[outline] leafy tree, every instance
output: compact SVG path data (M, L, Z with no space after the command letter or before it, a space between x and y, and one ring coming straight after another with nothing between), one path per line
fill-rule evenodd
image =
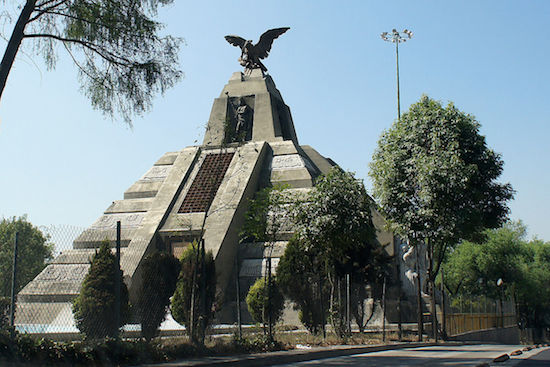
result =
M154 252L144 258L142 265L142 271L140 287L137 305L137 312L140 323L141 323L142 335L149 341L158 334L158 329L165 317L170 303L170 298L174 293L181 266L179 261L175 257L168 253L162 252Z
M432 310L436 308L433 295L434 281L447 250L463 239L470 239L485 228L498 228L505 220L508 212L507 201L513 197L513 191L510 185L497 182L503 168L503 162L499 154L488 148L484 137L479 134L479 124L473 116L461 112L451 103L444 107L438 102L424 95L419 102L415 104L381 136L370 166L370 175L373 180L374 194L394 231L409 240L410 244L426 243L428 263L428 281L430 288Z
M527 254L525 263L521 264L521 279L516 283L512 289L516 300L518 304L518 312L522 327L536 328L538 336L536 334L537 341L542 341L544 328L550 327L550 289L547 284L550 284L550 242L546 242L536 239L526 243Z
M49 240L49 237L43 234L39 229L28 222L26 216L17 218L3 219L0 222L0 273L5 275L0 278L0 296L10 297L11 293L11 289L13 261L13 253L15 238L15 233L19 232L18 262L16 292L19 292L26 284L37 276L44 268L47 262L52 259L53 245Z
M295 308L299 310L299 318L302 324L313 334L318 334L322 331L326 321L328 309L329 294L328 283L325 272L319 268L324 264L319 264L320 258L313 248L307 248L304 242L293 236L288 243L277 267L277 279L282 291L294 304Z
M171 87L181 78L182 73L177 68L180 39L169 36L164 37L158 36L162 25L154 20L159 6L169 4L172 0L150 0L146 1L124 0L95 1L81 0L26 0L17 19L0 65L0 97L4 89L8 75L23 39L34 41L34 52L42 55L49 69L54 68L57 60L56 46L61 43L77 67L82 90L90 100L93 107L112 117L118 112L129 125L133 114L141 114L150 108L154 95Z
M79 294L73 304L73 312L76 324L79 330L86 335L86 338L93 339L117 336L119 328L127 323L129 316L129 311L128 290L123 280L123 275L109 246L109 241L104 241L99 249L95 254L92 259L89 271L84 280ZM120 324L116 325L115 279L118 275L120 279Z
M303 203L299 202L295 210L295 219L298 227L297 234L305 245L305 250L315 254L319 272L325 272L330 288L330 314L333 327L337 334L343 335L345 329L344 316L344 304L342 298L344 283L342 279L344 275L349 274L354 278L365 270L371 258L371 250L376 246L375 237L375 229L372 222L371 213L371 200L367 195L363 185L352 174L335 167L326 175L319 178Z
M471 296L487 295L492 298L501 299L502 288L509 291L523 277L521 268L528 254L527 243L525 239L526 229L520 222L514 223L509 223L498 229L483 231L483 242L475 242L465 241L452 250L443 266L445 270L445 285L451 294L459 294ZM503 286L497 286L498 278L503 280Z
M253 319L258 323L262 323L264 326L271 322L271 329L282 316L284 308L284 298L280 290L275 278L271 278L271 285L268 287L266 278L258 278L249 290L246 299L248 309ZM268 290L270 293L268 296Z
M518 314L523 326L532 327L541 329L550 325L550 291L547 285L550 281L550 244L536 239L531 241L526 240L526 227L520 222L508 222L502 228L484 231L482 241L476 242L464 241L451 251L443 266L446 275L445 280L445 285L452 295L470 298L483 295L500 300L502 309L503 293L508 297L513 297L518 305ZM502 286L497 285L498 278L503 280Z
M216 295L216 272L215 265L212 253L209 251L205 254L200 254L198 243L194 242L182 255L181 260L181 271L177 282L176 289L171 301L171 309L172 315L177 322L185 325L192 341L196 343L203 343L205 335L206 329L212 320L214 315L213 307ZM204 287L203 292L203 300L199 295L199 287ZM202 308L199 302L203 301Z
M267 271L265 277L265 282L267 286L267 303L271 302L271 298L272 292L270 288L273 283L271 279L271 265L272 253L275 243L280 232L288 227L291 222L291 217L289 210L294 198L285 190L289 186L281 185L265 188L259 191L253 199L249 201L249 206L245 216L245 220L241 232L241 239L244 241L255 241L263 243L266 251L263 252L263 256L267 255ZM272 325L276 322L272 320L263 324L268 324L268 338L273 339ZM274 308L269 306L267 317L269 319L276 317L270 313Z

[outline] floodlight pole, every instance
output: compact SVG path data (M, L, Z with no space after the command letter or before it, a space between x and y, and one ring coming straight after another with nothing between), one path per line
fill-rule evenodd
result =
M412 38L413 33L406 29L399 33L395 28L390 32L383 32L380 37L385 41L395 43L396 49L396 63L397 85L397 102L398 122L400 119L400 93L399 70L399 56L398 49L399 43L405 42Z
M398 121L400 121L400 92L399 69L399 43L406 42L407 40L412 38L413 33L405 28L402 32L398 32L395 28L390 32L385 32L381 33L381 37L384 41L389 42L395 43L396 57L396 71L397 93L397 107ZM402 319L401 310L402 294L400 272L400 265L398 262L397 266L397 270L399 274L398 285L398 294L399 292L397 308L398 318L398 338L400 342L402 339Z

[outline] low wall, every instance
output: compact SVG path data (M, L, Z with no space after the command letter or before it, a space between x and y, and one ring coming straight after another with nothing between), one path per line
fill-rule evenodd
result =
M451 336L449 336L447 340L452 341L465 341L488 342L493 342L503 344L520 344L520 334L519 330L517 326L509 326L511 327L497 328L493 328L468 332Z

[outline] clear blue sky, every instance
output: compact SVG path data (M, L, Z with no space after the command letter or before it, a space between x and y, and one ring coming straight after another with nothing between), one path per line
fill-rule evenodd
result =
M165 152L178 150L201 141L212 103L233 72L241 70L237 60L240 51L225 42L223 35L234 34L256 40L264 30L289 25L291 30L277 40L265 64L291 110L300 143L308 144L365 180L369 189L368 166L379 136L396 119L395 60L394 48L380 39L380 32L406 28L414 32L414 38L400 47L402 112L424 94L444 102L453 101L458 108L477 117L490 147L502 154L505 164L502 180L512 184L517 193L511 204L511 218L524 220L531 235L550 241L549 209L550 205L549 123L550 71L548 64L549 51L550 1L354 1L189 1L178 0L160 12L167 33L185 38L186 44L181 51L181 64L186 76L176 87L156 99L152 112L135 120L133 131L122 123L103 118L79 91L75 69L61 47L56 70L48 71L38 56L32 56L32 46L27 44L18 56L0 105L0 217L27 215L34 224L88 226ZM0 40L0 51L4 50L5 42Z

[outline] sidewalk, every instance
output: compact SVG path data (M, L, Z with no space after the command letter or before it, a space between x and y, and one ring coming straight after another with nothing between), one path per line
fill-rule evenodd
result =
M454 342L437 344L432 342L428 343L414 342L409 343L398 343L378 345L344 345L324 347L314 347L306 349L295 349L291 350L241 355L193 358L166 363L139 365L143 367L169 367L222 366L226 367L231 366L250 367L270 365L275 363L280 364L286 364L326 358L372 352L438 345L462 345L466 344Z

